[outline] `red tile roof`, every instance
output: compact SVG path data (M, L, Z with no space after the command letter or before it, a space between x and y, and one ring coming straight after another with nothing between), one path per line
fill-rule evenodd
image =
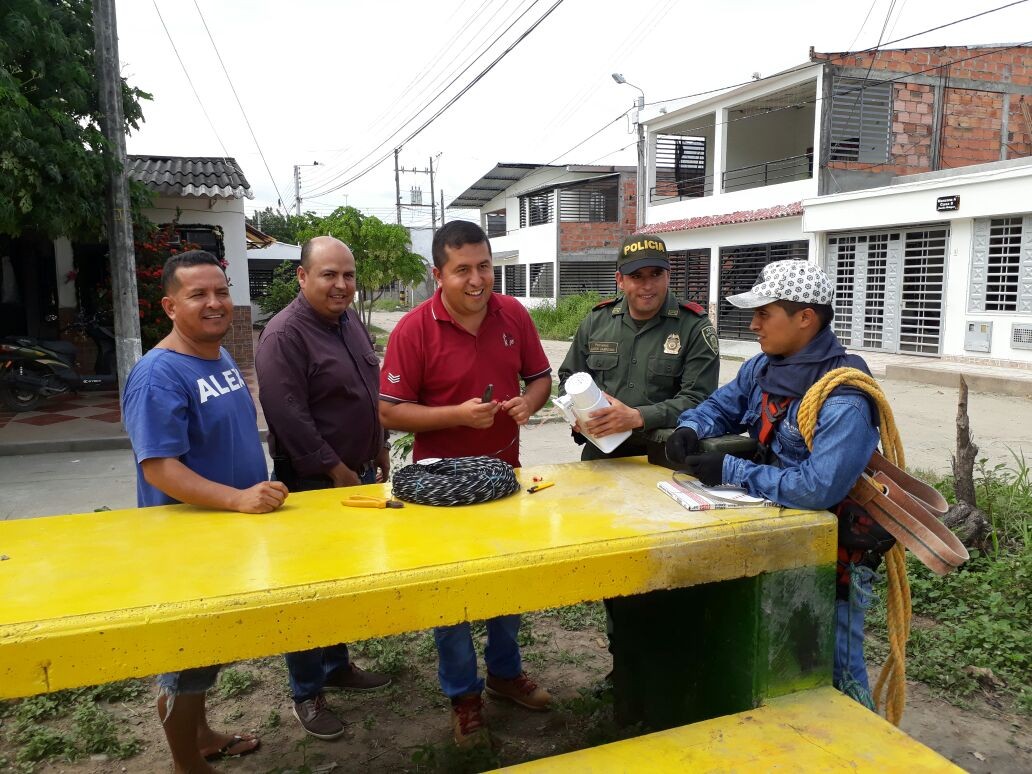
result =
M753 210L746 210L723 214L704 216L649 224L636 232L640 234L654 234L688 230L732 224L768 220L803 215L801 200L785 205L777 205L772 207Z

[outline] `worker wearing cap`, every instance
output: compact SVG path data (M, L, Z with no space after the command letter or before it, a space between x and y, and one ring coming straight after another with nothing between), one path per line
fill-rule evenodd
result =
M562 386L573 372L587 372L610 398L612 406L595 412L584 429L598 438L630 430L633 434L608 456L578 435L584 460L647 454L646 439L657 431L673 429L681 412L697 405L716 389L719 369L718 337L704 310L698 303L680 301L669 289L670 266L664 241L656 236L638 235L625 238L617 259L616 282L620 295L597 305L582 322L558 374Z
M839 578L836 608L834 683L840 690L871 706L863 649L864 610L870 592L873 569L882 553L892 545L891 539L846 497L879 443L876 417L864 393L848 388L835 389L820 408L810 450L800 433L797 415L802 397L823 375L839 367L852 367L870 373L862 357L847 354L830 327L834 287L825 272L805 261L780 261L766 265L752 290L726 299L736 307L754 310L750 330L757 334L762 353L743 364L734 380L722 387L699 406L685 411L667 442L667 456L709 486L728 484L744 488L748 493L793 508L836 511L839 518ZM699 453L699 439L744 432L761 442L757 461L738 458L721 452Z

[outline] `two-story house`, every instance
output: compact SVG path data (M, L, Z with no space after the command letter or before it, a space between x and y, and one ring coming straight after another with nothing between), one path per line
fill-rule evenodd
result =
M706 298L722 339L749 339L749 315L722 300L749 287L765 263L786 258L810 259L825 268L837 283L835 331L853 348L950 357L1032 362L1032 76L1032 47L1018 46L924 48L824 54L811 51L808 62L768 78L674 110L661 109L647 117L647 210L642 232L663 235L668 248L686 255L686 277L697 277L697 286L678 291Z
M556 166L500 162L448 205L452 208L475 208L481 211L481 224L491 240L495 269L495 291L516 297L530 307L562 296L587 291L611 295L615 292L615 268L618 249L624 237L634 232L636 216L636 170L632 167L560 165Z

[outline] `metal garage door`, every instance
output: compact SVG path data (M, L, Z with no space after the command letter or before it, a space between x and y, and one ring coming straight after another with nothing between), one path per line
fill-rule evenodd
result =
M946 253L949 234L948 226L934 225L899 231L833 234L828 237L827 268L836 288L834 330L846 347L895 353L939 354L941 347Z

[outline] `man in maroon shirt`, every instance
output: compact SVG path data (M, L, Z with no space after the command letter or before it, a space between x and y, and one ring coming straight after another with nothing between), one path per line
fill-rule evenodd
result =
M452 221L436 233L432 247L437 293L405 316L391 334L380 382L380 417L385 427L415 432L414 459L485 455L519 466L519 427L549 399L552 373L532 319L517 300L493 293L493 267L489 242L481 227L466 221ZM468 622L434 629L439 658L439 679L444 693L451 699L453 736L460 747L488 742L481 697L485 683L477 676L477 661ZM488 642L485 652L488 693L534 710L546 710L552 697L523 672L517 638L520 616L508 615L487 620ZM488 385L493 385L493 400L481 401Z
M304 243L297 273L301 290L296 299L271 319L261 334L255 356L261 404L269 427L269 445L276 477L293 492L350 486L386 479L389 471L389 455L377 410L379 363L368 332L350 306L356 290L356 262L348 246L333 237L322 236ZM361 670L349 660L347 645L341 644L286 655L296 718L308 734L323 739L334 739L344 734L344 723L325 705L323 689L370 691L389 685L389 677Z

